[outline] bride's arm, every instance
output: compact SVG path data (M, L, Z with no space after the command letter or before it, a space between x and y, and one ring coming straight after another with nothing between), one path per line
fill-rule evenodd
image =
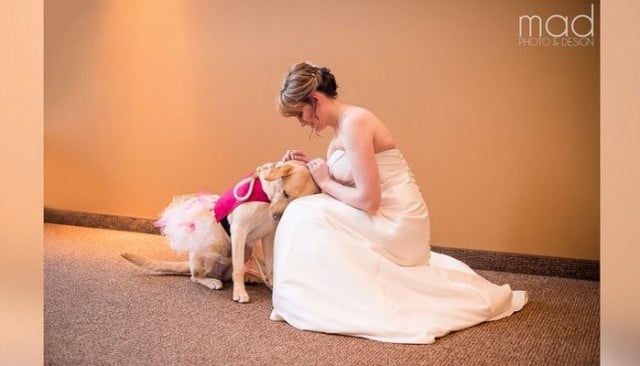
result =
M326 164L317 160L309 162L315 180L324 192L354 207L370 213L377 211L381 200L381 191L378 168L375 157L374 144L374 136L372 124L363 117L354 119L344 120L340 127L340 137L352 170L355 186L345 186L331 179Z

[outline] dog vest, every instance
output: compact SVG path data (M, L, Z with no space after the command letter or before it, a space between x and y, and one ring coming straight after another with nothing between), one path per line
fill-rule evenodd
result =
M242 181L219 196L212 210L213 210L216 221L221 224L229 236L231 236L230 229L230 225L227 218L230 213L237 207L242 204L248 202L262 202L269 203L270 199L264 191L260 180L253 171L242 180ZM237 195L243 198L249 194L245 199L241 200L237 199L234 194L234 189ZM248 191L252 188L251 192Z

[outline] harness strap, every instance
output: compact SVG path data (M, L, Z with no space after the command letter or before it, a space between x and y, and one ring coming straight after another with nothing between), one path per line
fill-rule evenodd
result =
M230 226L228 219L228 216L226 216L219 221L226 233L231 237Z

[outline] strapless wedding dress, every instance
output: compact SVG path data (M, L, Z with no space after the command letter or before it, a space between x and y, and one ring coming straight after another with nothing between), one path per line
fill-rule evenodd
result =
M496 285L479 276L464 263L452 257L430 251L429 215L420 190L401 152L397 148L376 154L382 189L382 198L379 210L374 214L368 214L324 194L303 197L295 200L287 208L278 226L275 239L273 303L272 320L283 320L299 329L361 337L386 342L418 344L433 343L437 337L487 321L503 318L521 309L527 301L526 291L512 291L509 285ZM336 150L327 161L333 178L345 184L353 184L351 169L344 151Z

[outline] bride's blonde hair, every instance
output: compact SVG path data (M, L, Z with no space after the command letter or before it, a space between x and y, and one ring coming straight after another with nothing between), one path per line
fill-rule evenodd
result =
M287 117L298 116L301 112L305 104L311 104L311 92L318 91L323 93L327 96L335 99L337 96L337 86L335 78L330 69L314 65L309 62L297 63L289 69L283 81L278 100L278 109L281 115Z

